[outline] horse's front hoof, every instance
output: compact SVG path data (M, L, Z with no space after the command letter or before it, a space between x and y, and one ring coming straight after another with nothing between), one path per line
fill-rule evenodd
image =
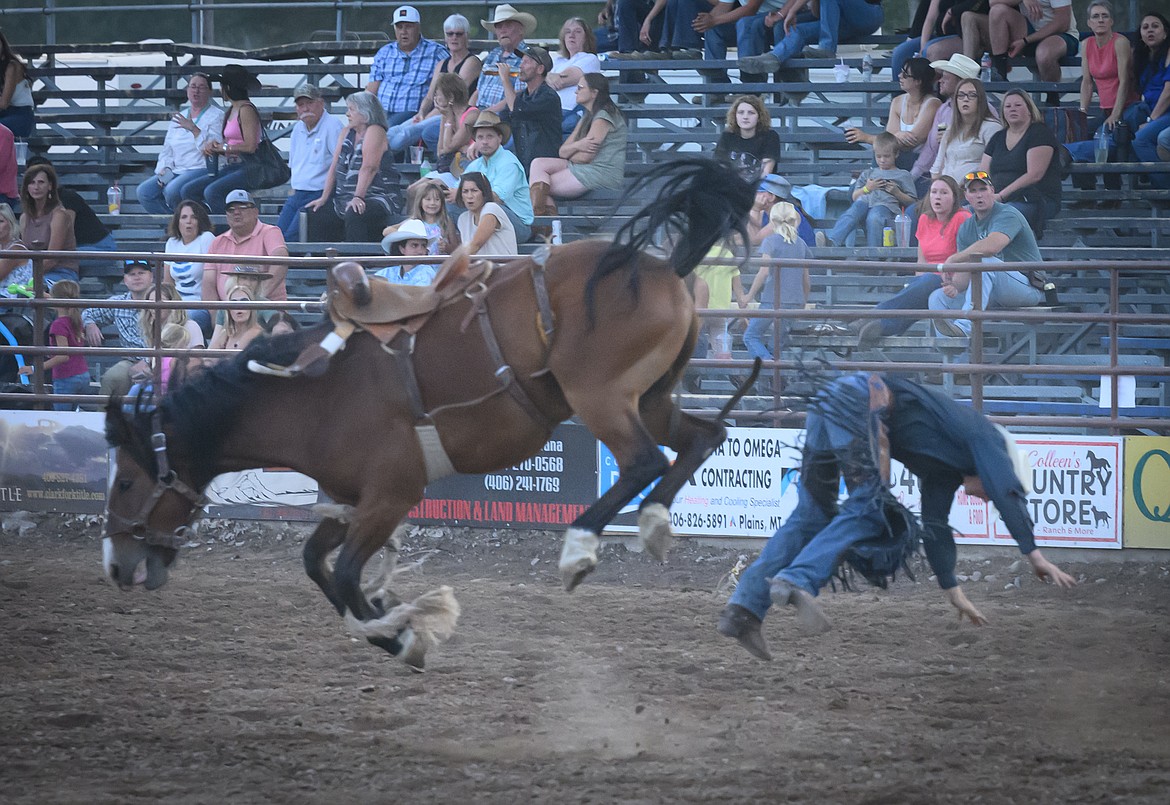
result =
M425 673L425 655L427 647L424 641L411 628L407 628L398 638L403 647L400 656L405 665L413 672L420 674Z
M398 638L394 638L381 636L367 636L367 641L371 644L384 650L391 655L397 657L401 655L403 651L403 645Z
M599 544L599 538L595 533L571 526L565 533L562 551L558 566L566 592L570 592L597 566L597 552Z
M639 535L643 549L658 561L664 561L674 539L668 509L661 504L654 503L644 507L639 514Z

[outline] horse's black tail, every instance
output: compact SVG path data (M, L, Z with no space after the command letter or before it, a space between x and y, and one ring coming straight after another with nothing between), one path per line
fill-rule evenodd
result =
M675 272L682 278L690 274L716 243L738 232L745 245L749 242L746 223L754 198L754 188L742 179L732 165L703 156L681 156L650 171L625 193L625 199L648 185L652 186L656 198L620 227L586 285L586 309L592 322L594 294L597 283L611 274L634 265L640 252L654 243L658 231L662 229L670 254L669 260ZM637 294L637 272L631 274L631 289Z

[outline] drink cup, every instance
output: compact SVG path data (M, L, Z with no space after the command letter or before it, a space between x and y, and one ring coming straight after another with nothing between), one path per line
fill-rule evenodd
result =
M421 146L410 146L410 158L412 164L421 164L423 158L424 148Z
M848 80L850 72L850 66L842 61L834 65L833 69L836 82L839 83L844 83Z
M28 151L28 143L23 140L17 139L14 144L16 161L16 164L23 167L26 163Z

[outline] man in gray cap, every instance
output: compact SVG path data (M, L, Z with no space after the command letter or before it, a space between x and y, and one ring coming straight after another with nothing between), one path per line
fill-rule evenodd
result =
M389 125L393 126L408 120L417 113L427 92L436 67L439 62L450 55L446 48L421 36L419 11L411 5L397 7L391 16L396 39L380 49L375 56L370 72L366 90L377 96L386 113Z
M561 129L562 115L559 95L547 84L546 77L552 68L552 59L547 50L538 46L523 44L517 50L522 56L517 77L525 85L519 92L515 87L507 62L499 62L498 72L503 89L506 106L499 114L501 120L511 125L515 153L527 173L533 159L540 157L558 157L562 140Z
M298 118L291 131L289 157L291 193L282 208L277 224L287 242L297 241L299 237L299 212L308 203L321 195L344 124L341 119L327 112L321 90L315 84L303 83L296 88L293 96Z
M797 229L798 236L809 246L815 245L815 233L799 200L793 195L790 181L777 174L767 174L760 181L747 225L752 244L758 245L771 233L766 229L768 221L768 211L779 201L787 201L793 204L800 216L800 223Z

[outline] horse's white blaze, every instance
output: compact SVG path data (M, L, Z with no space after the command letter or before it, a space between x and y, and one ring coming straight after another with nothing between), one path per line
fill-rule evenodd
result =
M589 569L597 564L597 552L600 542L598 535L590 531L574 527L570 527L564 535L562 552L558 566L562 575L573 575L581 571Z
M112 538L108 537L104 537L102 541L102 549L103 567L108 578L113 580L112 569L114 557L114 547Z
M673 540L673 536L670 523L669 510L662 504L655 503L644 506L639 515L639 538L644 550L656 559L660 561L664 560Z

